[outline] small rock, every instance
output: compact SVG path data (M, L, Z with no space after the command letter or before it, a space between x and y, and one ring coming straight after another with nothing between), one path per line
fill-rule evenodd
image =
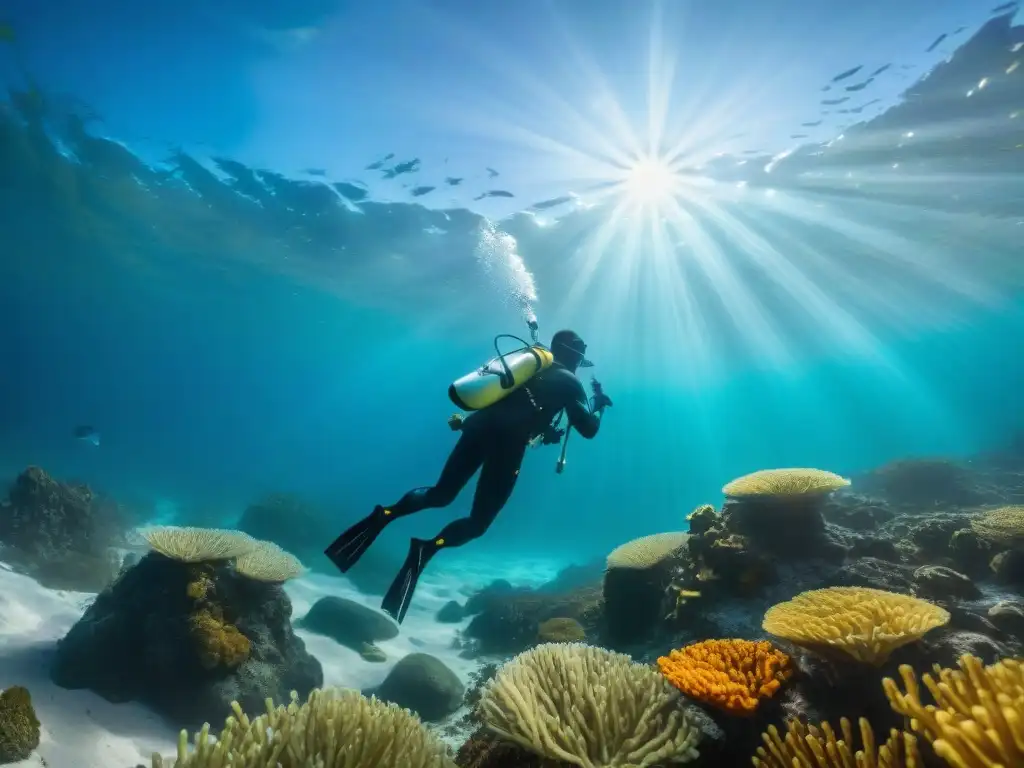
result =
M929 565L918 568L914 573L914 594L920 597L944 600L951 598L956 598L968 600L975 599L981 596L980 591L970 578L952 569L942 566Z
M462 705L465 689L458 677L440 660L428 654L414 653L404 657L398 662L375 692L378 698L411 710L428 722L436 722L452 714Z
M905 593L910 591L913 581L913 570L909 567L879 559L870 557L863 557L839 569L836 580L837 585L867 587Z
M363 645L360 651L360 656L366 661L374 663L381 663L387 660L386 654L376 645L367 643Z
M463 606L456 601L453 600L446 603L438 612L435 618L440 623L458 623L464 620L466 614Z
M340 644L361 653L365 644L371 644L377 641L391 639L397 636L399 632L398 627L385 615L351 600L333 596L328 596L318 600L296 625L305 630L332 638Z
M951 537L949 547L954 563L966 573L976 577L985 576L988 570L988 564L992 556L992 547L990 543L982 539L970 528L964 528L954 532Z
M851 542L850 557L854 558L861 557L871 557L892 562L899 562L900 554L895 544L890 540L874 536L865 535L857 538Z
M1024 602L1013 600L1003 600L990 607L987 614L990 621L1003 631L1020 639L1024 639Z
M466 602L464 610L467 616L480 613L486 609L495 598L500 599L521 592L505 579L497 579L471 596Z
M990 567L997 582L1008 585L1019 585L1024 584L1024 552L1012 550L999 553L991 560Z

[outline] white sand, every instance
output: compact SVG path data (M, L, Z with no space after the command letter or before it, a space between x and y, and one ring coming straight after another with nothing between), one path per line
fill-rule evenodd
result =
M47 669L57 640L64 636L94 597L90 594L50 590L0 564L0 689L19 684L29 689L42 727L41 745L31 758L15 765L54 768L131 768L139 764L149 765L153 751L170 757L175 752L176 732L155 714L139 704L111 704L90 691L68 691L51 683ZM396 662L405 655L416 651L431 654L443 660L465 683L479 663L460 658L452 647L457 632L467 624L439 624L433 617L448 600L464 600L465 595L499 577L516 584L537 585L554 577L558 566L549 562L521 562L499 569L491 558L456 559L424 573L399 637L377 644L389 656L385 663L371 663L329 639L297 629L308 649L323 665L325 685L362 689L379 685ZM348 598L377 609L380 598L367 598L356 591L347 579L314 574L289 583L286 587L294 605L293 618L301 618L317 599L328 594Z

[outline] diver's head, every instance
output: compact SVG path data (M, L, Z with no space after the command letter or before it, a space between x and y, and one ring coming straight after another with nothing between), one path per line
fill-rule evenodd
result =
M552 336L551 351L555 361L574 372L580 367L588 367L592 365L585 357L587 346L581 337L572 330L560 330Z

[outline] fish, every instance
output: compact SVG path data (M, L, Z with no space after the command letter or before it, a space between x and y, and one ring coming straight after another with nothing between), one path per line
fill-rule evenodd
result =
M81 425L74 428L73 435L75 439L92 445L98 447L100 444L100 433L92 425Z

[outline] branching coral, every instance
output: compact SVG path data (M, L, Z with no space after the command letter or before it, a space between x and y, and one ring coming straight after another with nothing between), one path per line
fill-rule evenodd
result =
M994 509L971 521L972 529L983 539L1011 548L1024 548L1024 506L1012 505Z
M827 722L818 727L807 725L797 720L787 721L787 734L783 738L773 724L762 736L763 746L758 748L756 756L751 759L755 768L916 768L922 764L915 737L904 732L892 730L886 743L877 748L874 734L868 721L861 717L859 724L862 748L855 752L854 734L849 720L842 717L840 739Z
M959 660L959 670L935 666L933 675L924 673L922 680L936 704L925 704L912 667L903 664L899 670L906 691L902 692L891 678L883 679L883 688L894 710L911 719L911 726L931 741L936 753L955 768L1015 768L1024 764L1024 663L1020 660L1003 660L986 668L976 656L964 655Z
M174 560L192 563L231 559L238 557L253 549L256 545L256 540L239 531L191 527L155 526L140 531L152 549Z
M35 713L28 690L20 686L13 686L0 693L0 764L19 762L28 758L40 744L40 724Z
M197 645L200 659L204 667L211 669L221 666L234 669L247 660L251 651L251 641L234 626L216 615L210 610L205 608L198 611L190 617L190 631Z
M733 714L745 715L754 713L762 700L773 696L793 672L789 657L776 649L767 641L756 642L738 639L725 640L708 640L687 646L658 659L658 666L667 679L689 697Z
M422 726L418 718L406 710L350 690L327 689L312 691L307 702L300 704L294 691L290 705L275 708L268 698L266 713L250 721L235 701L232 705L234 713L214 743L210 741L208 724L196 737L194 749L190 751L185 730L180 734L175 768L217 768L228 765L238 768L306 768L311 765L332 768L456 768L444 744ZM157 755L153 755L152 768L163 768L165 762Z
M683 532L667 532L647 536L636 539L619 546L607 556L607 566L609 570L622 569L636 569L640 570L653 567L661 563L687 543L689 535Z
M850 481L834 473L810 468L787 468L762 470L743 476L732 481L723 487L723 494L733 499L752 498L784 498L822 495L850 485Z
M487 727L503 738L547 758L563 760L581 768L643 768L670 763L686 763L698 757L697 746L701 733L699 728L677 705L680 694L654 668L632 662L629 656L581 644L544 644L525 652L504 665L484 689L478 709Z
M901 594L861 587L833 587L803 592L787 602L773 606L766 614L763 621L765 631L817 652L839 651L856 660L879 666L898 648L919 639L930 630L945 625L950 619L949 612L927 601Z

